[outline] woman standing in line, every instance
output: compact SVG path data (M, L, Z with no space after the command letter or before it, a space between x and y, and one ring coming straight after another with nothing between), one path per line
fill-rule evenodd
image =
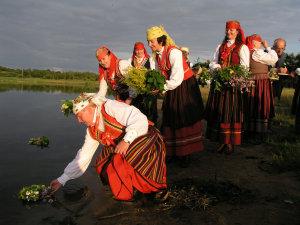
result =
M166 79L166 83L164 87L165 93L162 108L163 114L161 131L166 143L167 151L167 155L170 157L178 157L180 160L180 165L183 167L187 167L190 162L190 154L204 150L203 149L202 125L203 103L199 87L192 71L187 64L181 52L167 33L162 26L155 26L147 29L147 36L148 44L155 56L158 67Z
M230 155L233 151L235 145L240 145L241 143L243 116L243 98L242 94L237 87L226 86L221 91L215 90L215 84L212 82L206 107L205 117L207 121L207 128L206 137L212 140L218 141L220 145L216 151L220 152L226 151ZM234 65L241 65L247 68L249 67L249 50L245 43L245 39L244 34L239 22L234 20L235 21L227 21L226 24L225 37L223 41L217 48L212 61L209 66L211 70L219 69Z
M245 110L245 128L247 133L247 137L254 139L256 144L260 144L264 139L266 135L269 125L269 120L275 116L274 105L273 91L271 82L268 74L269 70L269 66L274 66L278 59L277 53L269 47L266 40L263 41L260 35L254 34L246 38L247 45L250 51L250 66L251 78L254 82L254 86L250 88L250 92L246 93ZM261 48L263 45L264 49Z
M139 68L146 68L147 70L151 70L155 69L155 62L152 57L148 54L146 49L143 43L141 42L136 42L133 51L132 56L129 60L129 64L130 63L132 67ZM157 96L152 94L151 99L151 103L148 107L147 100L148 95L147 97L141 94L137 96L132 100L132 105L133 105L139 109L146 115L148 119L155 123L157 122L158 115L157 110Z

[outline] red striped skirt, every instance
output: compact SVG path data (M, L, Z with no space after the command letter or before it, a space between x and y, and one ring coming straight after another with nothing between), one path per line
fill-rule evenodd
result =
M96 172L100 174L106 173L110 187L115 198L119 200L132 200L134 188L143 193L147 193L156 192L167 187L166 180L166 166L165 162L166 150L162 136L156 128L150 127L148 133L138 138L130 145L126 155L116 154L114 152L114 148L105 146L99 155L96 162Z

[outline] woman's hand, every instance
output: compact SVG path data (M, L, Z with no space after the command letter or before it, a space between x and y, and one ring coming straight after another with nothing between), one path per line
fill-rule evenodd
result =
M53 193L60 189L62 186L61 182L60 184L59 182L56 178L55 180L51 181L50 186Z
M117 153L121 154L125 156L129 147L130 144L126 142L123 140L116 146L115 151L115 153Z
M265 40L263 40L262 43L263 47L266 49L269 47L268 42Z
M287 74L288 73L288 69L285 67L281 67L278 69L280 74L281 73Z

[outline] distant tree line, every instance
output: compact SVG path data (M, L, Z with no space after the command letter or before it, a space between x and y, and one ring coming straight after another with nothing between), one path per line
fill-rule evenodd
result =
M300 53L296 54L292 53L287 55L286 62L285 61L287 68L290 72L295 71L296 68L300 68Z
M21 70L23 69L13 69L1 66L0 67L0 77L10 77L31 78L40 78L44 79L63 80L80 80L91 81L95 81L98 79L98 75L96 73L88 72L76 72L70 71L66 72L52 71L48 69L47 70L27 69Z

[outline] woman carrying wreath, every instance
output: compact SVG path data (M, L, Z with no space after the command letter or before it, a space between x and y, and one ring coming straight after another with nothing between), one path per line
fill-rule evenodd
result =
M155 123L157 122L158 115L157 110L157 97L156 95L146 96L142 94L138 94L132 101L132 105L133 105L139 109L146 115L148 119ZM136 42L133 51L132 56L129 60L130 63L132 67L139 69L140 68L146 68L147 70L151 70L155 69L155 62L152 57L148 54L146 49L143 43L141 42ZM147 100L151 97L151 101L149 104Z
M99 63L99 70L98 68L99 76L99 80L100 84L99 87L99 91L95 97L96 98L103 98L106 96L108 87L112 90L114 91L117 84L122 77L127 71L131 66L128 60L122 60L118 59L114 53L107 47L105 46L100 46L96 51L96 57Z
M202 151L203 149L202 125L203 105L202 99L199 87L191 69L189 67L183 57L182 53L177 47L169 35L162 26L155 26L147 29L147 36L148 44L155 56L157 64L159 69L166 79L166 83L164 87L165 94L162 107L163 114L161 130L167 147L167 155L171 157L180 157L180 162L182 167L188 167L190 160L189 155L192 153Z
M238 87L226 86L224 84L221 90L215 90L214 81L211 86L206 106L205 115L207 122L207 126L206 137L212 140L218 141L220 145L217 150L219 152L225 151L229 154L233 152L235 145L240 145L241 143L243 116L243 97L241 92ZM212 61L209 66L211 70L219 69L235 65L241 65L247 68L249 67L249 50L245 43L245 39L243 31L238 21L226 21L225 37L224 40L217 48Z
M56 191L68 181L79 177L86 171L99 144L104 145L97 159L95 167L103 183L108 184L115 199L127 201L133 199L135 190L145 194L153 193L160 194L160 198L167 194L165 155L166 151L162 136L159 131L148 122L146 116L136 108L125 103L129 96L128 86L121 84L115 86L116 100L111 100L107 99L99 103L99 99L95 99L93 94L88 94L84 93L78 96L73 102L73 111L79 121L87 124L87 129L84 143L81 149L80 148L75 157L67 166L61 176L53 180L50 185L53 191Z

